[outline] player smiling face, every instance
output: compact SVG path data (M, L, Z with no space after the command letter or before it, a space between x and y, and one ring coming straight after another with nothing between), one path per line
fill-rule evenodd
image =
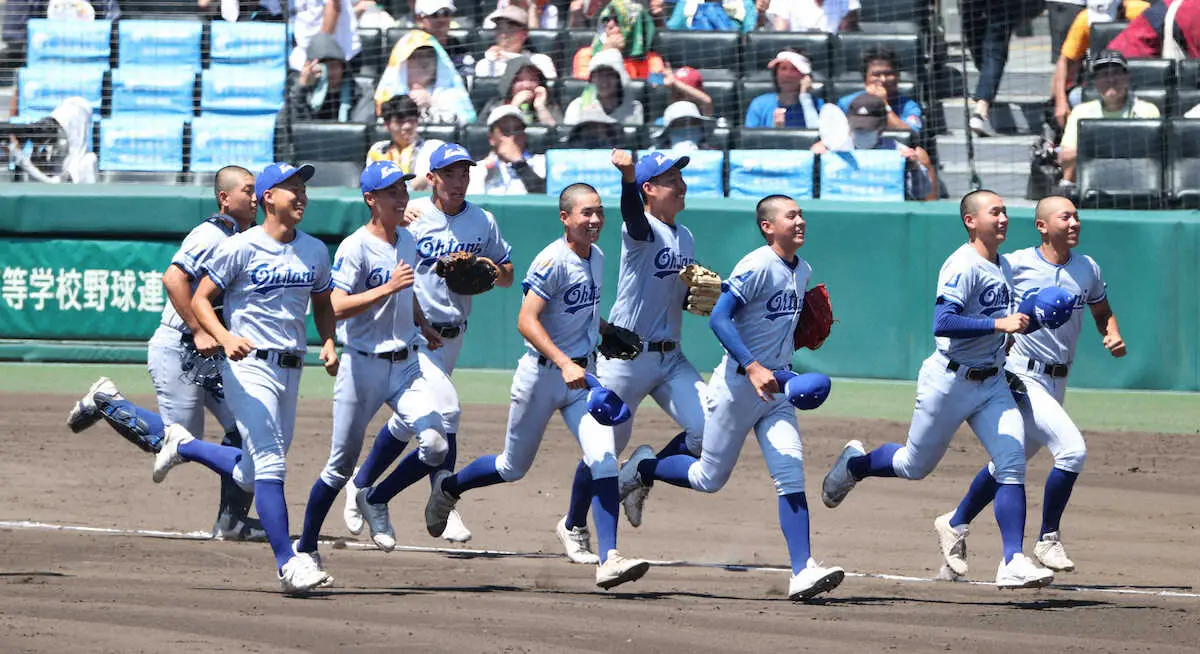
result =
M968 198L963 216L964 223L972 240L977 239L990 251L994 251L1005 241L1008 224L1007 212L1003 199L992 192L976 192Z
M806 223L802 211L793 199L783 196L779 196L768 200L762 205L758 220L760 229L770 245L778 251L790 258L805 242Z
M643 192L655 215L664 216L675 216L685 208L685 200L687 189L687 185L683 178L680 167L676 166L646 181L642 187Z
M597 242L605 221L604 211L599 195L588 185L576 184L565 189L560 199L560 218L564 226L567 242L574 245L589 246Z
M1036 217L1036 226L1044 241L1056 249L1073 248L1078 245L1081 227L1078 210L1069 199L1062 197L1051 197L1043 200L1038 206Z
M301 222L307 202L305 181L298 175L294 175L264 192L264 206L281 221L288 226L293 226Z
M442 210L448 214L455 215L465 201L466 191L470 176L470 162L460 161L429 173L435 196Z
M389 223L394 222L401 227L407 227L411 221L406 217L405 212L409 199L409 194L406 182L398 181L388 187L364 194L364 198L371 211L373 217L377 217Z

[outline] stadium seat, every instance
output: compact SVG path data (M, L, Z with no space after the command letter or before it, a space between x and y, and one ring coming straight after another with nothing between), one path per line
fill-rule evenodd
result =
M733 147L742 150L782 149L794 151L808 151L819 139L819 135L816 129L744 129L736 130Z
M216 172L225 165L235 164L256 172L275 162L275 117L237 117L220 115L196 117L191 124L190 172Z
M100 120L99 169L103 171L128 171L181 172L184 167L183 145L184 141L184 119L177 117L122 116Z
M101 170L98 174L98 181L103 184L173 185L178 184L181 173L165 171L159 172L129 171L109 171Z
M827 152L819 157L819 168L820 199L901 202L905 200L905 159L895 150L858 150L849 152Z
M201 109L204 114L217 113L231 115L256 115L275 114L283 107L284 98L285 72L281 69L224 66L203 71L201 81Z
M729 170L728 197L759 199L769 194L784 193L798 199L811 199L813 195L814 156L811 152L788 149L735 150L729 151Z
M833 78L837 81L863 84L863 55L872 48L883 47L892 51L896 56L899 66L901 80L913 81L919 78L924 58L921 53L918 36L914 34L883 34L843 33L837 37L834 44L836 73Z
M422 137L429 140L440 140L446 142L457 143L460 136L458 125L448 124L420 124L418 130ZM380 139L389 138L385 128Z
M287 25L280 23L252 22L242 22L232 23L219 20L211 22L211 40L210 55L212 68L225 66L252 67L259 70L268 69L276 69L282 72L286 67L288 44Z
M477 61L481 60L488 47L495 44L495 31L491 29L457 28L449 29L449 37L458 41L466 46L466 50Z
M107 64L101 65L76 65L71 67L69 75L56 66L46 67L23 68L18 70L18 115L34 118L48 114L68 97L79 96L91 103L95 117L99 117L102 108L104 78L107 71Z
M1176 91L1176 95L1172 103L1173 109L1172 116L1177 117L1181 117L1193 108L1200 106L1200 89L1181 89Z
M743 56L743 76L755 79L772 79L767 65L779 52L789 47L804 52L812 64L814 80L833 79L833 51L832 38L829 34L814 32L796 32L792 33L770 32L750 32L746 37L745 52Z
M483 112L488 103L497 98L500 94L500 78L496 77L477 77L473 81L470 93L471 100L480 121L486 121L487 117Z
M725 118L729 125L741 125L743 120L743 115L739 113L740 106L738 92L738 82L734 80L704 80L704 90L711 98L713 105L713 116L717 118Z
M561 55L562 59L558 67L560 78L572 77L574 56L579 49L591 45L596 34L596 29L574 29L563 31L561 38Z
M1188 89L1188 90L1200 88L1200 59L1191 59L1177 62L1179 65L1177 75L1177 87L1181 89Z
M358 33L362 47L362 50L358 56L359 67L358 76L369 77L377 82L386 66L388 53L384 53L384 36L382 30L371 28L359 28Z
M716 77L728 71L738 71L740 66L740 32L692 31L688 30L670 31L665 30L657 33L653 49L673 68L688 66L699 69L709 78L710 70L714 72L711 76Z
M1182 209L1200 209L1200 185L1196 184L1200 177L1200 119L1176 119L1167 123L1167 166L1166 173L1168 202L1171 208Z
M171 114L189 119L194 114L196 73L191 67L135 66L124 66L111 72L112 83L111 110L114 117L132 113Z
M562 42L559 30L534 29L529 31L529 35L526 42L526 48L535 53L543 54L550 57L555 66L558 75L563 75L564 71L560 66L562 51ZM570 71L566 70L568 76Z
M611 206L618 206L621 190L621 176L614 173L609 150L599 149L581 149L556 148L546 151L546 195L556 196L568 185L579 182L589 183L596 188L603 200Z
M313 187L332 186L354 187L358 185L368 146L368 124L325 122L295 122L291 127L292 160L314 164L316 171L309 183Z
M201 70L201 44L203 23L192 21L160 20L121 20L117 26L119 41L118 55L119 67L140 66L158 66L189 67L195 71Z
M37 18L27 21L27 46L26 63L29 67L52 66L63 72L59 66L66 64L83 64L106 67L110 65L112 21L60 21Z
M480 124L475 124L464 127L461 145L467 148L473 159L480 160L487 156L490 151L487 126ZM531 154L544 154L549 147L556 144L557 134L556 128L551 126L535 125L526 128L526 147Z
M1157 120L1135 119L1104 120L1087 119L1079 121L1077 179L1082 208L1159 209L1162 197L1162 161L1164 149L1163 123Z
M1099 23L1091 25L1089 39L1089 54L1093 57L1098 53L1106 48L1113 38L1114 38L1127 27L1129 23L1124 21L1117 22Z
M929 0L870 0L862 4L859 16L860 29L865 32L872 32L872 25L888 26L891 33L916 33L926 30L934 14L934 3Z
M775 92L774 82L769 79L751 80L743 79L738 82L739 107L736 114L728 117L730 124L740 126L745 124L745 119L749 105L757 97L764 94ZM815 81L811 92L814 97L821 98L827 101L837 100L831 83Z

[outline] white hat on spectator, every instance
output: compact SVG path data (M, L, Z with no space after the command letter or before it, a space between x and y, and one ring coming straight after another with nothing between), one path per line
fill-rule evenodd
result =
M522 123L527 125L527 122L520 109L510 104L505 104L496 107L488 115L486 123L489 128L501 119L508 116L512 116L520 119Z
M428 16L436 13L437 11L445 9L454 12L456 8L453 0L416 0L414 10L415 16Z
M786 62L790 64L803 74L812 74L812 69L811 64L808 58L798 53L790 51L780 51L767 65L768 68L773 69L781 63Z
M620 75L622 87L628 86L629 82L629 75L624 65L624 59L620 51L615 49L608 49L594 55L589 63L588 73L590 78L591 73L601 67L608 67L613 69Z
M693 119L701 123L709 135L714 126L711 118L703 116L695 103L686 100L682 100L670 104L665 110L662 119L663 128L657 132L654 138L661 139L666 136L674 123L686 119Z
M1116 21L1120 8L1122 4L1121 0L1087 0L1087 17L1089 25Z
M522 8L509 4L496 10L487 16L486 20L494 24L499 20L506 20L522 26L528 26L528 12Z

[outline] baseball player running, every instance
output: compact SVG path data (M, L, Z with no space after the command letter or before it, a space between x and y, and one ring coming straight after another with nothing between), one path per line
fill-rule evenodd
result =
M1024 433L1021 416L1002 373L1007 335L1024 331L1031 324L1028 315L1013 311L1012 271L1007 260L998 257L998 249L1005 239L1008 220L1003 200L994 192L979 189L963 196L959 211L970 239L952 254L940 269L935 307L934 334L937 347L919 371L915 407L906 445L888 442L867 454L858 440L848 442L824 479L821 498L830 509L839 506L858 481L868 477L897 477L920 480L932 471L944 455L958 426L967 421L995 463L995 478L999 486L995 496L995 515L1000 528L1004 554L996 575L996 585L1001 588L1043 587L1053 581L1053 571L1037 566L1021 552L1026 511L1024 488L1025 474Z
M319 356L329 374L336 375L338 359L334 338L335 319L330 300L331 269L325 244L297 229L307 202L305 184L315 171L311 165L294 166L278 162L267 167L256 179L255 194L267 213L263 224L223 241L205 267L206 276L198 286L191 306L200 324L224 350L227 360L223 373L226 396L244 438L241 450L197 440L179 425L169 425L155 461L153 479L160 484L173 467L185 461L197 461L255 493L256 505L276 560L279 579L285 593L303 593L333 581L312 556L294 551L290 536L284 490L286 458L294 430L296 407L306 343L305 317L310 300L322 345ZM227 330L213 309L213 299L224 293L224 313L229 325Z
M227 166L216 172L213 188L219 210L196 227L186 236L163 277L169 301L162 313L161 323L148 343L147 367L154 385L159 413L165 422L181 424L190 434L204 435L205 407L214 414L225 434L222 445L241 448L241 439L233 417L219 387L219 375L203 385L187 378L184 366L219 365L214 361L200 361L197 349L211 350L216 341L200 325L191 309L191 301L201 276L200 271L223 240L254 225L257 211L253 176L246 168ZM76 433L88 428L103 417L119 432L140 444L148 434L128 427L129 421L137 416L107 406L112 399L123 398L111 380L102 376L71 410L67 425ZM265 540L266 536L258 520L247 517L253 497L227 478L221 478L220 507L212 532L215 539L244 540ZM98 405L96 393L105 395Z
M1006 361L1006 370L1018 376L1025 392L1017 394L1017 404L1024 422L1026 458L1030 458L1044 446L1051 452L1055 463L1046 481L1039 538L1034 547L1034 556L1046 567L1057 572L1072 571L1075 565L1066 553L1060 537L1060 522L1086 456L1086 446L1082 435L1062 406L1069 370L1072 365L1083 322L1080 310L1087 305L1106 348L1114 358L1126 355L1126 347L1109 303L1100 268L1091 257L1071 251L1078 245L1081 225L1077 207L1067 198L1052 195L1038 202L1035 218L1042 244L1002 256L1011 267L1017 296L1024 298L1048 288L1061 288L1071 296L1074 310L1065 324L1052 329L1047 326L1031 334L1017 334ZM979 471L957 509L935 519L935 527L947 566L958 577L967 573L966 549L967 525L996 497L998 486L991 464Z
M699 457L685 452L659 459L646 451L636 452L620 469L621 494L627 496L653 479L707 493L719 492L731 476L747 434L753 429L761 448L778 495L780 521L792 566L788 596L793 600L805 600L838 587L845 575L840 567L821 567L811 556L809 511L806 497L801 438L794 408L781 393L774 371L790 369L794 334L812 268L796 253L805 241L805 220L795 200L783 195L772 195L762 199L756 207L756 223L767 244L744 256L732 271L713 310L709 324L727 352L714 371L707 388L702 450Z
M330 457L309 495L303 530L295 550L312 555L319 562L317 542L323 522L358 460L368 423L383 404L388 404L402 421L403 431L396 436L406 441L415 435L419 445L417 458L410 457L373 491L394 494L424 477L443 460L448 450L440 415L433 409L434 401L422 377L417 352L424 347L423 331L433 345L441 341L428 325L412 291L416 247L404 214L408 198L407 181L415 177L390 161L370 163L361 174L360 185L371 219L342 242L334 256L330 301L340 325L340 339L345 345L334 388L333 436ZM378 547L388 551L396 546L388 515L372 516L373 507L387 505L367 495L358 494ZM386 530L375 531L378 523L386 523Z
M426 522L430 535L440 534L461 495L469 490L521 479L532 465L549 420L557 410L580 445L591 475L592 504L600 545L595 583L605 589L643 577L649 566L648 562L622 557L616 548L619 501L613 428L601 425L588 411L588 372L592 369L602 321L598 311L603 269L603 253L595 245L605 220L599 195L590 185L574 183L561 191L559 203L565 237L551 243L537 255L522 284L524 295L517 328L526 341L527 351L518 364L511 390L511 404L503 453L477 458L456 474L446 470L437 470L426 510Z
M493 270L491 277L494 286L511 287L514 277L510 246L503 238L492 214L465 199L470 167L474 165L467 150L459 144L447 143L437 148L431 155L428 177L433 195L411 201L406 211L412 220L408 228L416 241L415 292L421 308L442 341L440 349L418 352L423 377L442 417L449 451L441 465L445 470L453 470L457 452L456 440L461 414L457 393L449 378L460 354L472 302L469 294L456 292L438 272L440 260L458 253L468 253ZM377 518L371 526L376 544L386 549L387 540L395 541L387 516L386 500L400 490L392 486L372 490L372 486L404 450L407 429L401 416L393 416L377 435L372 448L348 488L344 517L350 533L359 534L363 528L364 516ZM438 535L451 542L467 542L471 535L456 510L448 519L446 530ZM419 452L410 454L400 467L420 467ZM359 498L369 494L374 505L365 515Z
M678 273L693 262L694 240L688 227L676 223L676 216L683 210L687 188L681 173L690 158L672 159L660 153L647 154L635 165L629 151L613 150L611 163L622 173L622 242L617 297L602 335L597 371L598 380L620 396L633 412L648 394L684 429L658 454L659 458L676 454L699 455L704 422L702 378L680 349L682 316L690 290ZM592 494L589 468L582 460L577 466L567 513L555 528L569 561L594 565L599 559L591 549L587 518ZM642 509L649 487L642 487L624 501L626 519L635 527L640 526ZM617 455L627 447L632 431L632 420L613 427ZM608 344L624 336L628 341L629 353L608 352ZM716 299L715 291L704 305L692 310L707 315ZM643 444L638 451L653 453L651 447ZM719 276L711 286L719 291Z

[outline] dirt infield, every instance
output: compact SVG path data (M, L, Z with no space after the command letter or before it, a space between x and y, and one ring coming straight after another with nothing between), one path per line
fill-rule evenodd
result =
M565 507L577 447L557 420L529 477L516 484L474 491L459 506L476 538L464 548L526 553L520 556L430 552L382 552L322 544L326 566L337 579L332 590L306 600L280 596L268 546L14 527L0 529L0 652L594 652L875 651L1181 651L1200 647L1199 458L1194 436L1089 433L1090 455L1064 524L1065 541L1080 571L1059 576L1057 589L1003 593L990 586L852 576L828 598L809 606L786 600L786 572L696 566L657 566L641 581L607 593L594 588L593 570L547 555L559 552L552 528ZM160 487L150 481L151 460L102 426L75 437L62 424L72 396L4 395L0 398L0 469L5 489L0 521L185 532L207 529L216 511L216 477L197 465L182 466ZM847 437L868 443L902 439L906 425L876 421L833 420L803 415L815 557L853 572L931 578L940 568L931 519L952 507L985 456L969 432L962 431L937 472L925 481L869 480L833 512L815 500L820 478ZM728 487L711 497L659 485L649 497L644 527L636 531L622 521L622 552L651 559L780 567L787 562L771 483L756 444L750 442ZM288 498L293 532L298 532L307 494L328 453L331 410L328 400L303 400L289 464ZM495 407L467 407L459 462L501 446L505 410ZM420 483L395 499L392 514L401 544L443 547L424 533L422 513L428 486ZM999 556L999 533L988 514L971 528L971 579L992 579ZM657 409L643 411L634 441L662 443L674 429ZM1036 535L1047 457L1032 465L1028 534ZM323 531L331 538L350 538L340 520L340 501Z

